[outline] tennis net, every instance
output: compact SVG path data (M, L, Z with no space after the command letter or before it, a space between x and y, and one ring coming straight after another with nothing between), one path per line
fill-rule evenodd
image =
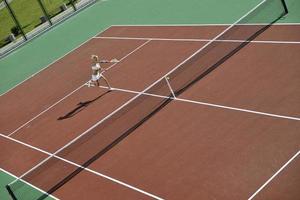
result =
M62 186L121 141L160 110L171 101L173 96L179 95L189 87L215 69L273 24L275 22L287 13L287 9L284 0L264 0L236 22L230 26L179 65L138 94L109 115L97 123L92 127L74 139L69 143L51 155L36 166L8 185L7 189L14 200L44 199ZM28 188L31 185L45 192L42 194L37 191L36 195L28 195ZM218 42L218 40L241 40L241 42ZM171 97L169 98L163 98L153 95L144 95L145 93ZM173 89L174 93L171 92L169 85Z

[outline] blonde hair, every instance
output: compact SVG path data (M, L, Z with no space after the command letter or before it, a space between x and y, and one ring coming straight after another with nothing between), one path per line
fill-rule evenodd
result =
M91 59L95 61L99 61L99 57L96 55L91 55Z

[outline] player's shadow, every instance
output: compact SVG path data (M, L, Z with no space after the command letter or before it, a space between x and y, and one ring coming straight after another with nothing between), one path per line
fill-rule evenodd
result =
M73 109L73 110L69 112L65 115L58 118L57 120L62 120L70 118L74 116L86 108L91 104L99 99L108 93L112 91L106 91L106 92L102 94L94 99L87 101L83 102L79 102L77 105L77 107Z

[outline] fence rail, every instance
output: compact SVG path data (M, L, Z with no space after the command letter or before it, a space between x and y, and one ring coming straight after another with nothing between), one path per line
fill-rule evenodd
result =
M81 10L91 5L98 0L0 0L0 59L12 52L12 51L26 43L27 41L32 39L48 30L52 27L58 24L79 12Z

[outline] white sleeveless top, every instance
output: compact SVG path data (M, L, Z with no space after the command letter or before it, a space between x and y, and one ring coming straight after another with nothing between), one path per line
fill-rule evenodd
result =
M99 63L94 64L96 65L92 65L92 70L100 70L101 68Z

